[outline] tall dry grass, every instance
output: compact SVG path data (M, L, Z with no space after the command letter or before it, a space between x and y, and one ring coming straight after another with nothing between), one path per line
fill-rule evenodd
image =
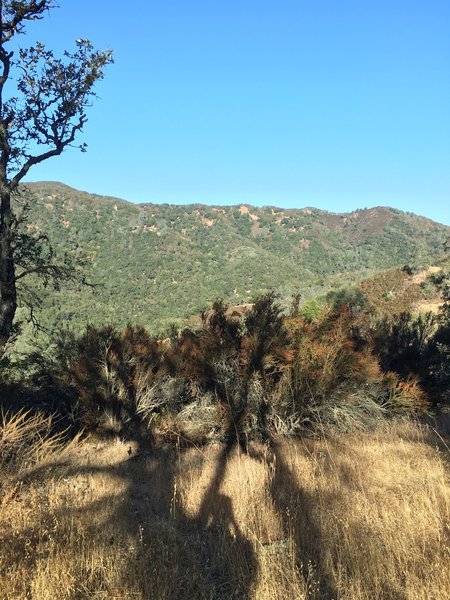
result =
M274 442L273 448L251 444L248 454L219 445L175 451L162 449L147 451L133 442L75 444L61 461L55 454L42 472L38 458L34 459L36 476L21 477L9 471L6 477L21 484L4 487L0 514L0 598L14 599L157 599L236 598L273 599L308 598L444 600L450 596L450 489L448 453L427 430L412 422L399 421L381 425L375 432L357 432L295 442Z

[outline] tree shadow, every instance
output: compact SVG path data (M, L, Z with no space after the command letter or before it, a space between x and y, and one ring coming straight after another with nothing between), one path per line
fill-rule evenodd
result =
M298 485L295 476L284 459L282 445L278 440L270 436L270 447L273 453L272 465L273 475L270 486L270 490L274 505L281 519L286 538L292 537L295 545L296 563L297 568L304 580L308 598L319 598L325 600L338 599L338 591L328 564L325 559L324 554L326 543L320 524L313 510L315 500L313 495Z
M212 478L202 497L198 511L195 515L189 514L177 492L176 483L183 467L183 449L178 455L171 449L153 449L149 456L142 458L138 455L130 461L140 466L136 469L127 470L127 489L125 500L113 521L119 520L128 528L128 532L139 541L138 551L133 559L144 572L152 572L156 551L160 565L162 555L167 557L166 569L170 575L159 595L155 595L154 585L143 579L141 588L142 598L198 598L224 600L233 598L246 599L250 597L258 570L257 560L251 543L241 531L235 517L231 498L221 492L221 488L226 475L229 459L234 451L239 451L239 441L229 432L228 441L220 450L215 462ZM155 480L161 493L156 497L151 493ZM153 464L153 473L149 472L149 464ZM155 547L155 533L159 544ZM199 466L205 465L202 459Z
M231 498L221 492L221 487L226 475L229 456L237 445L232 441L219 451L211 480L201 499L199 511L195 514L188 514L177 487L177 479L186 463L183 450L149 447L140 435L130 441L131 456L115 464L55 465L51 473L39 468L35 474L41 486L45 484L45 477L55 473L58 468L66 481L79 477L100 475L116 481L120 495L108 494L77 506L68 504L53 509L48 506L41 506L33 525L14 533L10 531L0 533L0 547L18 557L28 553L27 565L29 574L37 564L38 551L29 556L29 549L42 545L44 524L49 523L88 523L93 536L103 544L120 548L124 560L120 567L124 589L132 586L143 599L172 599L191 598L224 600L230 598L246 599L250 597L258 570L257 560L251 543L241 531L234 515ZM30 473L22 484L26 487L32 484L34 474ZM109 582L103 582L103 592ZM200 458L198 468L205 462Z
M209 579L216 582L214 598L249 598L258 572L258 564L252 544L243 534L235 518L231 498L221 492L221 487L225 477L229 460L234 452L239 452L243 449L239 440L229 432L227 443L222 447L217 458L214 475L204 495L199 509L195 526L203 532L203 538L209 549L206 558L209 565Z

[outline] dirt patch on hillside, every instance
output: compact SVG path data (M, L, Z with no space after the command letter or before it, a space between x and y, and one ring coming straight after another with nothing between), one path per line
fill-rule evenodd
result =
M429 275L436 273L442 270L442 268L440 267L434 266L430 266L429 268L416 274L411 278L411 282L414 283L418 284L422 283L427 279Z
M443 300L439 301L424 301L416 304L414 308L414 312L421 313L430 312L434 314L438 314L443 305Z

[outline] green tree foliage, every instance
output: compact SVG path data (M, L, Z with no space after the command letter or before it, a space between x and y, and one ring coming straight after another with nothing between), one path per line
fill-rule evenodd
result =
M450 295L446 294L446 302L445 302L438 317L438 327L433 340L431 355L429 361L429 365L428 382L437 401L450 405Z
M357 314L364 310L368 305L368 300L362 291L356 287L347 287L336 290L332 290L326 294L326 301L334 308L338 308L344 305L348 305L353 314Z
M381 367L385 371L394 371L403 377L407 377L410 374L425 375L430 358L436 329L434 316L430 313L415 317L408 313L402 313L396 317L383 319L378 325L374 335L374 349L379 358Z
M77 39L74 52L64 52L63 57L58 58L40 42L27 48L20 48L16 57L12 48L16 48L16 37L24 33L27 22L41 20L47 11L56 6L52 0L1 0L0 5L0 356L4 353L5 347L13 332L13 326L17 305L17 279L36 273L49 277L63 273L50 263L41 248L41 243L47 240L44 233L33 237L17 234L18 217L12 203L13 196L18 192L19 184L33 166L62 153L67 146L72 145L87 120L86 111L95 96L94 85L103 75L105 67L112 62L111 52L96 51L89 40ZM86 150L82 143L81 150Z

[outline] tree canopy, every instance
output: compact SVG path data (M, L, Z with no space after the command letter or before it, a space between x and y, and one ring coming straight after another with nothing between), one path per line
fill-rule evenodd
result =
M43 19L48 10L57 7L52 0L0 1L0 357L12 333L14 318L17 306L17 281L24 276L24 271L18 272L18 257L24 254L23 245L17 243L17 217L11 204L12 195L17 192L19 184L33 166L62 153L65 148L74 144L87 119L86 111L96 97L94 89L95 83L103 78L105 67L112 62L112 51L97 51L89 40L77 38L74 51L65 51L61 57L57 57L40 41L29 47L21 47L17 55L9 48L13 38L25 33L27 22ZM27 240L29 253L42 257L39 246L45 235L34 241ZM54 267L46 268L39 260L35 272L47 275L54 273ZM28 260L26 274L33 272L33 267ZM79 148L84 152L87 146L80 143Z

